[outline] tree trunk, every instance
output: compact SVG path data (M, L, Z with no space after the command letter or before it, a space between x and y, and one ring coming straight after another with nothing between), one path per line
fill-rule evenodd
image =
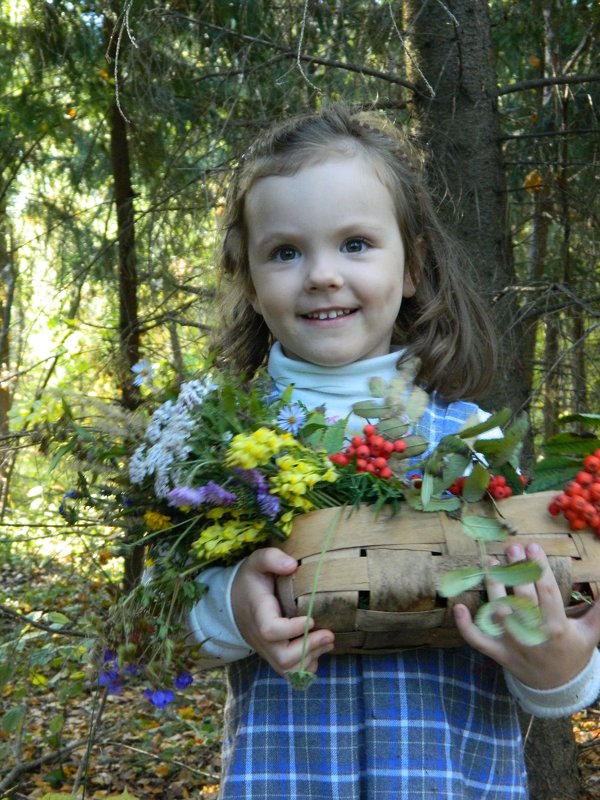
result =
M455 202L452 208L447 201L441 210L473 262L477 279L489 303L493 305L502 348L501 362L490 406L509 405L516 409L528 408L531 389L525 360L519 356L523 338L520 324L516 323L516 298L510 290L515 278L507 210L506 178L500 146L500 129L496 99L497 82L490 36L490 24L487 4L477 0L456 0L452 4L424 3L420 0L405 0L403 7L408 77L421 93L414 97L414 128L419 140L431 150L434 174L443 176L446 194ZM532 788L531 800L551 800L548 792L539 790L539 786L569 784L562 797L576 797L579 788L572 744L572 731L552 722L552 733L559 740L553 759L545 752L547 729L536 725L528 738L526 753Z
M3 284L0 296L0 521L4 516L8 491L9 477L14 456L14 451L6 444L9 431L9 412L11 407L12 399L9 377L10 371L10 341L9 337L15 286L15 278L13 262L8 246L9 234L9 229L5 197L0 200L0 274Z
M121 403L127 410L134 410L139 406L141 399L139 388L133 383L134 377L131 368L140 360L140 334L138 318L138 288L135 237L135 214L127 124L115 98L110 106L110 150L117 219L119 306L119 381L121 389ZM124 588L127 592L139 581L143 568L143 547L130 545L126 533L125 542ZM117 37L109 31L107 22L108 58L115 62ZM115 13L116 20L119 15Z
M461 0L452 4L452 8L418 0L404 2L404 22L408 77L421 93L414 97L414 129L419 139L429 150L434 181L442 180L441 213L467 252L474 266L475 278L488 303L493 306L503 355L494 388L487 406L511 405L514 409L527 407L530 391L522 361L515 357L520 334L516 322L514 294L506 289L514 284L514 269L508 220L506 182L500 144L500 130L496 98L497 89L487 5L479 0Z

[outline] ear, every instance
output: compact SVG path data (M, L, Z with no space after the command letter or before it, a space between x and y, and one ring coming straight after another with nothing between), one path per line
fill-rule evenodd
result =
M254 311L258 314L262 316L261 308L254 288L250 282L245 291L245 298L252 307Z
M409 270L405 268L403 280L403 298L408 298L413 297L416 292L416 285L411 276Z

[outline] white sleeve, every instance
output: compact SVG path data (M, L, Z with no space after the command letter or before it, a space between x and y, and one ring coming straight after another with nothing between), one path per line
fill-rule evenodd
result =
M201 656L197 665L201 670L220 666L249 656L254 652L243 638L236 624L231 604L231 589L233 581L242 562L232 567L211 567L205 570L196 579L207 586L205 593L190 611L188 617L188 627L196 642L201 645Z
M510 692L525 711L537 717L554 718L569 716L577 711L590 706L595 702L600 693L600 652L596 648L591 659L586 667L568 683L552 689L542 690L532 688L523 683L506 670L504 670L506 682Z

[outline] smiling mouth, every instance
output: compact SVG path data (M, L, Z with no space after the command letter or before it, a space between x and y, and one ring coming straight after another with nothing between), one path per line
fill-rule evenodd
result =
M347 316L354 313L355 309L333 309L329 310L317 311L303 315L304 318L318 320L335 319L339 317Z

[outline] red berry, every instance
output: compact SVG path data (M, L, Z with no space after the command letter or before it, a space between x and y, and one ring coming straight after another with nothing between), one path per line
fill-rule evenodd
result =
M357 448L364 444L366 444L365 443L362 437L358 436L354 436L353 438L352 436L351 443L352 447Z
M576 474L575 480L582 486L586 487L593 482L593 476L587 471L581 471Z
M372 461L368 461L366 465L365 470L366 472L371 473L375 473L376 469Z
M392 455L390 454L394 452L394 443L388 440L386 440L381 447L383 454L387 456Z
M365 459L361 458L357 458L356 463L356 469L358 472L362 472L366 470L367 465L367 461Z
M366 424L363 428L363 432L365 436L366 437L370 437L376 434L376 428L374 425L370 424Z
M548 509L549 513L553 516L558 516L561 512L561 507L554 501L549 504Z
M600 482L596 481L589 486L588 490L590 494L590 501L596 503L600 502Z
M597 455L600 451L596 451L596 453L586 456L583 460L583 467L590 473L597 473L600 469L600 457Z
M362 459L367 458L370 454L370 448L366 444L362 444L357 447L355 452L358 459Z
M392 477L392 470L387 466L386 466L381 469L379 473L380 477L384 479L388 479Z
M381 456L374 458L374 465L376 469L380 470L386 467L387 467L387 459Z
M576 518L571 521L569 526L572 531L576 531L583 530L586 526L586 522L580 518Z
M567 483L564 490L565 494L570 497L581 496L582 492L584 491L582 486L578 483L573 480Z
M394 448L395 452L400 453L404 452L407 448L407 443L403 439L399 439L394 442Z

